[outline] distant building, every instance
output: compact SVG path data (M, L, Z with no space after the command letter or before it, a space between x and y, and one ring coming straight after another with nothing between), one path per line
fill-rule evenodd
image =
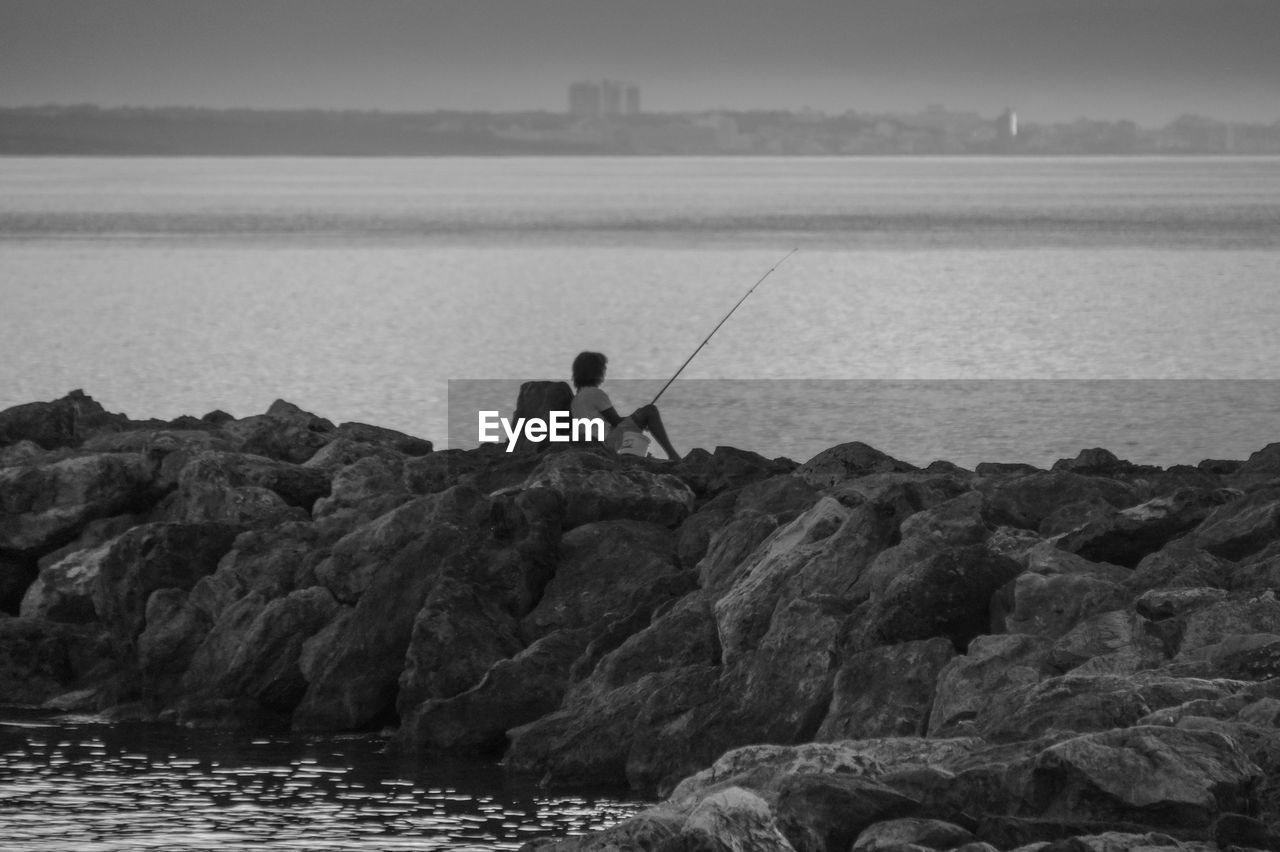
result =
M1011 108L1006 108L1005 110L997 120L997 141L1004 143L1011 143L1017 138L1018 132L1018 120L1016 111Z
M638 86L605 79L599 82L587 81L573 83L569 88L569 111L571 115L582 117L591 117L632 115L640 113L640 90Z

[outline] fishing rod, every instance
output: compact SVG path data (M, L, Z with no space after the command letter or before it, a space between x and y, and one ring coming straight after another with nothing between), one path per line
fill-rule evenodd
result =
M680 374L720 328L746 299L783 263L799 250L797 248L793 248L767 271L738 301L720 321L654 397L650 404L655 404L658 399Z

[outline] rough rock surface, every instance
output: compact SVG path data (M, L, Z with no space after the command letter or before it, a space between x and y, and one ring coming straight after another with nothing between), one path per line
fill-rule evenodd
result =
M428 441L363 423L338 425L280 400L263 414L133 421L79 394L0 412L0 693L11 701L99 711L128 703L134 713L189 726L290 726L297 730L396 730L391 744L406 751L482 752L548 786L618 785L667 798L635 818L593 835L533 844L536 849L790 850L876 849L1067 850L1280 848L1280 453L1273 444L1244 462L1210 461L1163 470L1131 464L1097 447L1045 469L990 462L970 472L941 461L922 471L858 442L841 444L801 465L730 448L691 451L678 464L614 456L597 447L434 452Z

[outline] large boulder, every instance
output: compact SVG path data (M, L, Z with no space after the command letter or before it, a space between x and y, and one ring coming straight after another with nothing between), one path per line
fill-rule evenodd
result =
M223 555L231 549L238 529L229 525L207 524L152 523L135 527L114 540L100 562L93 597L94 608L101 621L117 636L130 644L144 629L147 600L154 591L167 588L189 590L203 577L213 573Z
M1065 634L1086 618L1096 614L1124 607L1130 601L1131 593L1120 584L1088 574L1059 574L1047 576L1029 571L1019 575L1013 582L1012 596L1013 606L1005 621L1005 628L1008 632L1034 634L1052 638Z
M1267 486L1215 509L1189 537L1188 543L1221 558L1238 561L1262 550L1280 537L1280 486Z
M590 628L557 630L543 637L513 657L496 662L473 688L452 697L425 701L401 725L399 739L415 746L451 752L472 751L499 753L506 747L506 732L554 711L559 707L569 683L569 674L575 660L584 652L591 638Z
M827 496L766 540L738 570L738 578L729 591L715 603L714 609L726 664L758 647L771 625L775 612L791 600L824 596L849 600L857 579L876 554L892 543L902 519L910 513L910 508L893 503L867 503L852 509Z
M83 626L62 624L29 618L0 617L0 694L6 704L37 705L71 689L84 685L85 679L94 674L95 669L110 663L111 654L96 630Z
M1094 561L1134 567L1147 555L1161 549L1166 543L1198 526L1215 509L1234 497L1235 493L1223 489L1183 488L1170 495L1156 498L1126 509L1115 510L1063 535L1057 542L1058 546Z
M970 730L974 721L983 712L999 712L988 707L995 702L1009 707L1008 696L1021 687L1037 684L1051 674L1047 664L1051 643L1042 637L1012 634L976 637L969 645L966 653L951 660L939 674L932 710L929 717L929 737L953 735L958 732Z
M73 390L64 397L51 402L34 402L16 406L0 411L0 447L29 441L46 450L64 447L75 447L95 433L118 431L126 427L129 420L123 415L109 413L98 403L80 390Z
M588 451L566 451L548 454L521 484L523 489L547 489L559 495L565 504L563 522L566 529L598 521L623 519L648 522L668 527L676 527L692 512L696 499L692 490L679 478L667 473L655 473L639 465L629 465L623 460Z
M340 438L364 444L384 447L409 457L420 457L432 452L433 446L431 441L384 427L356 422L344 422L337 427L336 432Z
M1280 478L1280 443L1272 443L1252 454L1247 461L1230 471L1229 482L1236 487L1249 488L1269 483Z
M69 542L92 520L144 510L156 499L151 487L152 470L143 457L135 454L113 454L105 453L67 458L35 466L0 468L0 552L37 556Z
M324 521L349 529L377 518L413 499L413 495L402 484L403 463L371 455L340 469L333 475L330 493L315 502L312 514L317 521Z
M234 441L242 452L296 464L304 463L330 441L337 437L336 429L332 423L283 400L276 400L266 413L220 424L220 432Z
M329 478L321 471L243 453L201 452L189 461L178 475L178 490L167 499L163 507L164 519L185 522L215 522L267 528L291 520L307 520L316 501L330 492Z
M987 518L995 525L1006 525L1033 530L1039 529L1042 523L1060 508L1083 501L1102 501L1119 510L1139 503L1138 495L1132 487L1112 479L1078 474L1069 471L1031 472L1018 476L997 476L984 479L977 486L985 497Z
M479 520L488 516L489 503L473 489L458 487L424 499L431 502L417 537L409 541L374 574L352 610L335 631L322 633L324 644L311 650L314 656L307 691L293 715L293 727L303 730L354 730L376 725L394 717L397 689L416 616L429 592L443 574L454 572L467 573L479 554L484 536Z
M876 473L897 473L915 471L916 467L896 459L864 443L855 441L838 445L823 451L795 469L794 474L814 487L825 488L837 485L849 479Z
M1256 808L1255 789L1262 775L1235 742L1217 733L1152 726L1141 726L1083 735L1044 749L1022 767L1026 780L1024 815L1057 819L1096 821L1128 821L1160 828L1206 831L1222 813L1252 813Z
M718 446L710 453L700 448L691 449L674 468L675 474L685 481L700 497L709 497L740 488L760 481L792 472L796 467L795 463L787 459L769 460L755 453L730 447Z
M926 733L939 673L956 654L950 640L938 637L870 649L853 655L847 659L836 674L830 708L815 737L819 741L827 741L895 736L922 736Z
M325 588L311 586L267 602L253 592L227 610L195 652L183 677L180 720L189 722L199 719L208 700L248 699L270 717L287 719L306 691L306 682L301 671L300 660L303 644L334 618L339 606Z
M1022 567L1012 559L992 552L984 544L944 548L907 567L890 581L882 595L872 601L872 607L867 617L869 634L875 641L887 644L939 636L948 640L962 652L976 636L989 632L991 620L989 605L994 592L1022 572Z
M622 616L635 593L650 586L660 578L679 570L675 560L674 538L670 531L655 524L629 520L613 520L584 525L567 532L562 539L560 562L536 606L521 622L521 634L529 643L557 630L588 627L602 620Z

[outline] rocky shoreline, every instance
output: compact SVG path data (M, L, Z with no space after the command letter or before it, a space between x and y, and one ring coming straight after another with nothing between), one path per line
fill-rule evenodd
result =
M1280 848L1280 443L1241 459L1162 468L1133 465L1097 448L1044 469L994 462L969 470L940 461L920 470L857 442L838 445L802 464L725 447L693 451L676 465L583 447L434 451L429 441L363 423L334 424L284 401L243 420L220 412L168 421L133 421L79 393L0 411L0 693L6 702L210 727L285 728L302 731L391 730L398 749L502 756L507 768L553 786L619 785L666 800L637 817L600 834L529 846L567 850L1067 850Z

